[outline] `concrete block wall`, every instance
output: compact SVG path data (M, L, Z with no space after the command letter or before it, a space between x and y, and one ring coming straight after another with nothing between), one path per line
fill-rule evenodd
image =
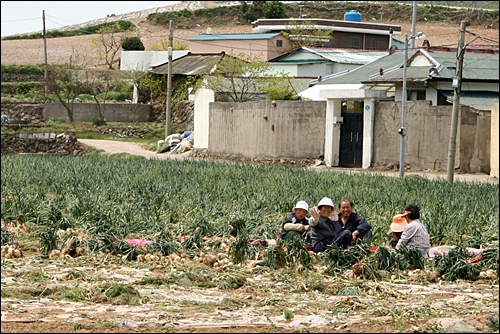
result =
M213 153L231 155L238 155L245 158L279 158L302 159L317 159L324 154L324 148L326 108L326 101L283 101L275 101L275 107L271 101L251 101L242 103L228 102L210 102L208 153Z
M491 118L491 124L490 158L491 163L490 164L490 176L498 178L500 177L499 167L500 169L499 156L500 149L499 144L499 104L497 103L492 105Z
M439 171L447 171L451 125L452 106L432 106L430 101L408 101L406 112L405 165L409 165L412 171L430 170ZM468 106L461 106L456 141L455 167L464 173L476 173L480 172L490 174L490 141L491 113L487 112L474 113ZM397 131L401 124L401 103L380 101L375 114L374 133L374 152L372 162L372 167L393 166L399 164L401 138ZM498 155L498 151L491 150Z
M101 107L103 111L104 117L108 122L149 122L151 117L152 109L152 105L142 104L102 104ZM96 103L73 103L73 121L78 122L91 122L96 115L98 115L98 107ZM43 114L45 119L54 118L61 118L69 121L66 109L59 103L43 104Z

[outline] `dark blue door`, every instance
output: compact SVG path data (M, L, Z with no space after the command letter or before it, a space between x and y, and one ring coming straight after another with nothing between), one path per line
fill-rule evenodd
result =
M341 126L340 141L339 164L342 167L362 167L363 132L363 113L342 113L343 123Z

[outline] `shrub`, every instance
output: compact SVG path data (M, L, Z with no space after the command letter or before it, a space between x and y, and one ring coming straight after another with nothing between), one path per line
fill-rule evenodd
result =
M4 74L23 74L40 75L44 75L44 69L43 65L3 65L2 63L1 68L1 72Z
M129 51L133 51L137 50L140 51L144 51L145 49L144 45L140 38L136 36L132 36L134 37L128 37L123 40L122 45L123 50Z
M15 89L16 93L20 94L24 94L36 92L40 89L42 88L42 84L39 82L18 82Z

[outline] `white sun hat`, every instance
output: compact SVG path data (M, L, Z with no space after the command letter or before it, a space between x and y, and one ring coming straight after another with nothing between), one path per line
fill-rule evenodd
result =
M293 209L293 210L298 209L303 209L307 211L309 211L309 210L307 202L303 201L298 201Z
M318 204L318 208L321 208L322 205L327 205L332 207L333 209L334 207L333 201L329 198L327 197L323 197L325 198L322 198Z

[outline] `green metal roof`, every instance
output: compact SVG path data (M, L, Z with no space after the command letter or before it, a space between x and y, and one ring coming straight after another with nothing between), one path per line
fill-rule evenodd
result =
M379 68L384 68L388 69L402 63L405 56L401 53L395 53L393 54L384 56L370 63L361 66L354 69L348 70L323 77L321 82L318 83L318 85L334 84L358 84L364 81L369 80L370 76L374 75L379 73Z
M358 64L363 65L374 61L388 54L388 52L383 51L370 51L362 50L364 51L354 50L336 49L314 48L304 48L307 50L331 61L334 62L346 64Z
M224 40L253 40L270 39L277 36L282 33L249 33L247 34L200 34L189 39L191 41L203 41Z
M403 75L404 50L398 50L391 54L383 57L355 69L346 71L323 77L321 82L316 84L354 84L358 83L373 84L402 83ZM457 56L456 52L438 51L427 51L419 49L414 52L408 52L407 74L406 72L407 81L423 81L429 78L429 70L433 67L438 68L438 74L433 76L431 80L450 80L455 76ZM462 82L467 81L499 82L499 55L487 53L466 52L464 56L462 76ZM428 66L412 66L412 61L416 55L428 58ZM380 75L380 69L382 69L382 75Z
M388 52L359 50L344 49L320 48L300 47L295 49L267 61L273 63L305 64L315 62L333 62L345 64L354 64L363 65L374 61L388 54ZM307 59L299 59L305 55L306 55Z
M332 62L326 59L296 59L294 60L289 60L271 61L267 61L271 64L275 64L277 65L284 64L294 64L298 65L309 64L326 63L330 63Z
M467 91L461 93L459 100L460 105L465 105L478 110L491 110L494 103L499 103L499 97L498 92L480 91ZM447 97L447 102L453 103L454 92L449 92L441 91L440 93Z

